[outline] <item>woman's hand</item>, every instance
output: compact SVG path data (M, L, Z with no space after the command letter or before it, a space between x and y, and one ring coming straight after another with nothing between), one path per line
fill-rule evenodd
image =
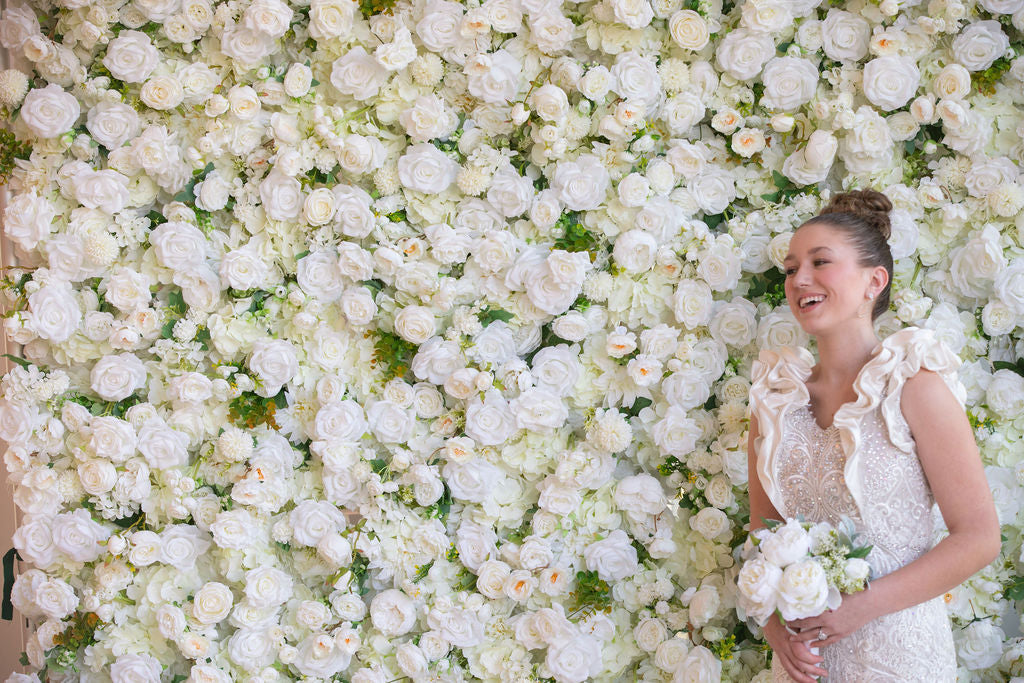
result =
M805 643L809 646L822 647L831 645L851 634L872 619L879 615L873 610L871 597L864 591L844 595L840 606L834 610L829 610L815 617L789 621L788 626L799 633L788 637L794 643ZM819 639L819 633L826 635L826 639Z
M776 613L768 620L763 629L765 638L774 651L774 656L778 658L785 670L796 683L815 683L816 677L828 675L826 670L820 667L823 657L811 653L807 645L802 642L791 640L790 635L785 626L781 623Z

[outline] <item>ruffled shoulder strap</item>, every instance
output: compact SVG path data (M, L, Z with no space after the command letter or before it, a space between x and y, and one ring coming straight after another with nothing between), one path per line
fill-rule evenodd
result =
M786 512L780 487L775 477L773 464L781 441L786 417L791 410L804 406L809 402L809 394L805 385L814 362L812 354L805 348L788 346L762 350L752 367L751 386L749 399L751 412L758 420L758 435L754 442L754 447L757 458L757 474L767 495L778 512L784 516Z
M893 333L877 346L873 356L862 368L854 384L857 400L843 405L835 414L833 422L838 431L846 460L844 473L847 486L859 508L863 509L859 452L863 419L875 409L879 408L891 442L899 450L909 454L914 452L915 444L908 425L903 417L900 404L902 389L906 381L924 368L939 374L963 407L967 392L958 379L958 369L962 361L929 329L910 327Z

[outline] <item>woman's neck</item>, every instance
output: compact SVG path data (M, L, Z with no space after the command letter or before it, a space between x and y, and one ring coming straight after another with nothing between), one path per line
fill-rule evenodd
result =
M815 379L827 385L847 385L856 377L860 370L871 357L879 341L871 325L816 336L819 360Z

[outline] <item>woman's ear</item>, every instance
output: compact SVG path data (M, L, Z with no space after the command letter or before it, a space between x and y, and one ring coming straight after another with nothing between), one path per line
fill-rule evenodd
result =
M889 274L885 267L881 266L878 266L873 269L870 282L871 289L878 295L882 292L889 283Z

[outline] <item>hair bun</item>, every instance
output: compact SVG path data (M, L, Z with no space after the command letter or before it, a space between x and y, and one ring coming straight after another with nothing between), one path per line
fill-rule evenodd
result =
M869 189L839 193L833 196L826 207L822 210L820 215L839 213L847 213L857 216L876 229L888 240L891 233L891 227L889 212L893 209L893 205L887 196L880 192Z

